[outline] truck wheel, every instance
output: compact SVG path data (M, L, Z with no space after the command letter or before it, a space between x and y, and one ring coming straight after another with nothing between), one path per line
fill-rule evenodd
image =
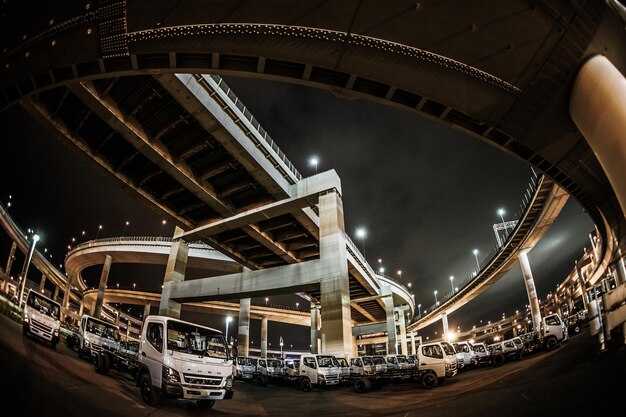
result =
M27 324L23 324L23 335L26 336L28 335L28 326Z
M495 355L491 360L491 364L495 367L501 366L504 363L505 359L503 355Z
M580 325L575 325L573 329L572 330L573 334L577 334L580 333Z
M558 342L556 338L552 337L547 339L545 344L546 350L550 351L555 349L558 345Z
M354 386L354 391L358 393L363 393L368 392L371 388L372 385L370 380L366 378L360 378L355 381Z
M429 371L425 373L424 373L421 378L421 383L422 387L426 389L430 389L434 388L438 385L439 381L437 376L434 372L430 371Z
M111 363L110 362L110 358L107 354L103 354L99 356L102 358L101 371L101 373L104 375L108 375L110 368Z
M301 390L306 392L311 391L312 387L311 381L307 378L306 377L300 380L300 388Z
M202 410L204 410L209 409L213 407L215 403L215 400L197 400L196 403L198 408Z
M263 387L267 386L268 382L268 380L266 376L264 375L259 375L257 379L257 383L258 385Z
M57 342L58 344L58 339L53 338L51 341L50 345L53 350L56 350Z
M140 382L140 392L142 399L146 404L150 405L155 406L159 403L160 399L160 395L159 394L152 385L150 376L148 372L146 372L141 375Z

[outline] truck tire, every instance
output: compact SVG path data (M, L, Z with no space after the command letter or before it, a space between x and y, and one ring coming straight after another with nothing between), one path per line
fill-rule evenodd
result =
M202 410L204 410L209 409L213 407L215 403L215 400L197 400L196 403L198 408Z
M54 350L56 350L56 345L57 347L58 340L57 338L53 338L50 343L51 348Z
M268 385L268 380L267 376L263 375L259 375L257 378L257 382L258 386L260 386L264 387Z
M354 391L358 393L363 393L368 392L371 388L372 385L370 380L366 378L360 378L355 381L354 386Z
M109 371L110 367L110 359L108 355L102 353L98 353L94 359L95 372L103 375L107 375Z
M301 378L299 385L301 390L307 392L311 391L312 387L311 381L306 377L302 379Z
M151 382L150 373L146 372L141 374L140 380L139 384L141 397L144 402L149 405L156 406L160 401L160 396Z
M439 385L439 380L436 374L432 371L427 371L422 375L421 380L421 386L426 389L430 389L434 388Z
M29 329L27 324L23 324L23 335L26 336L28 335Z
M551 337L546 340L545 345L546 350L550 351L555 349L558 345L558 341L556 338L552 337Z
M505 357L502 355L496 355L492 357L491 362L492 366L497 367L502 365L505 361Z

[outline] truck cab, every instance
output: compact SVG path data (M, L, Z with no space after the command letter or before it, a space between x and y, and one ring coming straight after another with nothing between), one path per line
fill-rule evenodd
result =
M79 326L78 337L79 341L78 352L80 357L92 357L104 350L115 351L119 351L120 345L119 327L116 325L89 315L84 314L81 319Z
M297 377L299 374L299 369L300 361L297 359L285 359L284 364L285 366L284 370L284 374L288 377Z
M418 352L418 368L420 371L419 379L423 387L428 389L433 388L442 383L446 378L450 378L457 374L457 363L456 354L452 345L446 342L433 342L420 345Z
M351 358L350 363L350 374L353 376L368 376L376 374L376 366L371 356L363 356L359 357Z
M347 359L343 356L335 356L339 365L340 371L340 380L341 382L349 380L351 372L351 367Z
M136 382L140 389L141 396L144 402L150 405L157 405L162 397L195 400L199 408L212 408L216 400L230 399L233 395L233 361L229 356L228 347L221 331L194 323L159 315L151 315L146 318L142 330L139 357L140 368L137 373Z
M300 366L301 388L304 390L309 390L311 386L327 386L339 384L341 371L337 359L332 355L311 354L309 355L302 355L300 359Z
M408 370L410 366L406 356L399 354L392 354L384 356L387 364L387 370L390 371Z
M283 374L283 363L281 359L273 358L259 358L257 361L257 372L262 375L269 377L277 377Z
M23 309L23 334L26 335L30 334L49 343L54 350L59 340L60 322L60 313L61 307L59 303L31 289L28 293L26 299Z
M475 361L477 366L485 365L490 363L490 353L485 342L476 342L472 344L472 350L474 354Z
M568 330L566 325L559 315L555 313L543 317L541 323L539 332L543 347L547 350L552 350L561 345L560 344L568 339Z
M463 369L468 369L476 365L476 356L472 348L472 345L467 341L460 341L458 342L452 343L453 346L458 355L462 356L464 367L463 365Z
M234 376L235 379L240 380L246 381L246 382L254 380L254 373L256 372L258 359L256 358L242 356L244 357L236 357L236 373Z

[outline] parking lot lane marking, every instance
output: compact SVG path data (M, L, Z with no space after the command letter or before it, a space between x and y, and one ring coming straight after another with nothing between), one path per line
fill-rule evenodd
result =
M522 394L521 395L522 397L529 402L530 402L530 400L526 395Z

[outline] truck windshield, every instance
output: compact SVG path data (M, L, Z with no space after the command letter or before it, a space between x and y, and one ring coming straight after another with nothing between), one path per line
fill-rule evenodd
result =
M86 328L87 332L94 334L98 336L113 340L118 340L118 327L105 322L97 321L91 318L90 318L87 320L87 324Z
M349 367L349 365L346 359L344 358L337 358L337 360L339 364L339 366L344 367Z
M238 365L247 366L254 366L256 365L256 361L254 359L246 357L241 357L237 358L237 363Z
M281 362L278 360L268 360L268 366L271 367L281 367Z
M228 359L228 352L223 335L213 330L188 323L181 322L174 320L169 320L167 327L167 349L180 352L217 358Z
M363 357L362 360L364 365L373 365L374 363L373 359L368 357Z
M446 355L454 355L456 354L453 347L449 343L445 342L442 342L441 345Z
M339 365L336 358L333 356L318 356L317 358L318 366L321 368L334 367L338 367Z
M397 356L397 359L398 363L408 363L408 361L406 357L404 356Z
M376 356L372 358L374 364L377 365L383 365L385 364L385 360L384 357L380 356Z
M59 319L60 317L60 310L59 306L40 296L36 292L30 291L27 302L28 306L29 306L44 314L54 318Z

